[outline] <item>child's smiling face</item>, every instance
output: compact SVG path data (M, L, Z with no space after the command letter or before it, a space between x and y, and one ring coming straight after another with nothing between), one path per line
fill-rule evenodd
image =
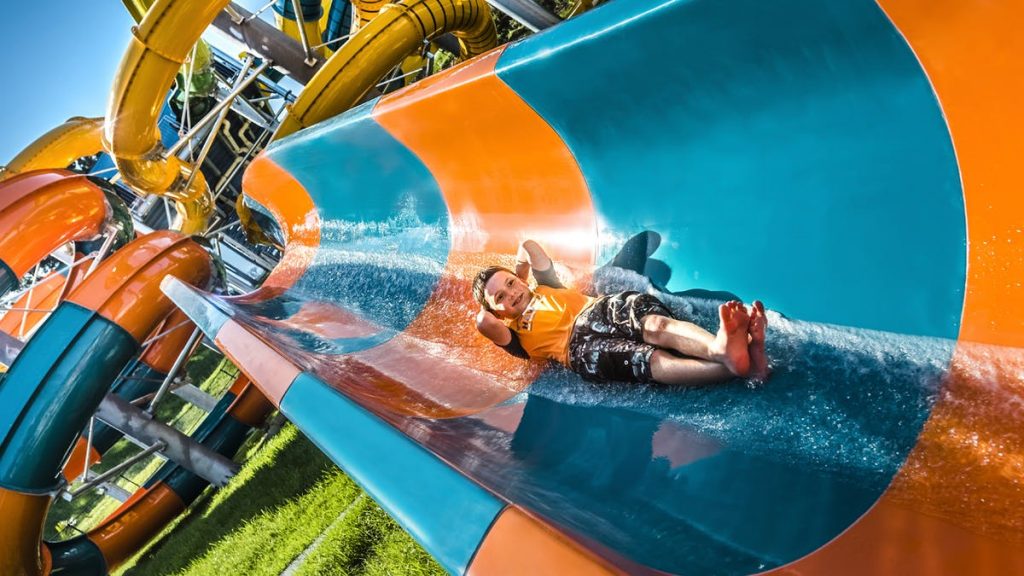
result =
M485 299L488 305L496 316L503 319L511 319L518 318L525 310L532 298L532 292L527 284L515 275L505 271L497 271L487 282L484 289Z

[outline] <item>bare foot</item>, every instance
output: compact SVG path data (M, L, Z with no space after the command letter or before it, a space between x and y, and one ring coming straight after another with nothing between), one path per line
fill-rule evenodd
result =
M769 371L768 360L765 350L765 336L767 325L767 319L762 301L755 300L749 317L748 332L749 339L748 354L750 361L750 378L757 381L763 381L767 379Z
M748 331L749 317L745 306L737 301L731 301L719 306L720 326L715 338L709 348L710 359L720 362L728 368L735 376L746 377L750 370L750 359L748 351Z

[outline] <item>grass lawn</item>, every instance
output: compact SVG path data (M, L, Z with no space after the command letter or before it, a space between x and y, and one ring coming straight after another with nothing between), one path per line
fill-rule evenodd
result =
M194 506L160 535L142 552L114 574L128 576L198 575L223 576L236 574L278 576L286 571L297 576L357 574L382 575L442 575L445 571L341 471L291 425L286 425L281 432L263 446L257 446L237 477L220 492L209 491ZM294 561L306 551L301 561Z

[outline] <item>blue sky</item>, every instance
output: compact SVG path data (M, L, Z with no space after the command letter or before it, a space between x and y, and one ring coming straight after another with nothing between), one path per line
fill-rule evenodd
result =
M119 0L49 0L51 1L5 2L4 16L0 20L0 49L3 53L5 86L0 92L0 164L4 164L35 138L73 116L102 116L105 112L108 92L128 42L132 20Z
M35 138L73 116L101 116L105 114L108 94L130 36L130 28L134 23L120 0L31 0L4 3L4 16L0 20L0 51L3 55L5 83L0 95L0 164L5 164ZM254 9L265 3L261 0L243 0L240 4Z

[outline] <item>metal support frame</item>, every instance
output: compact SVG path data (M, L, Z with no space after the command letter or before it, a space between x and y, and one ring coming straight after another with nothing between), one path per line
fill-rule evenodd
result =
M193 45L188 58L188 72L185 76L183 91L184 93L181 125L179 129L179 140L182 140L184 133L190 132L192 128L190 100L191 98L191 87L195 58L197 51L197 45ZM189 154L191 156L192 151L190 147Z
M248 16L243 19L250 21L256 19L261 14L273 6L276 2L276 0L271 0L254 12ZM238 14L237 6L233 4L228 5L233 8Z
M423 55L426 60L422 71L423 73L423 78L426 78L432 74L434 61L435 57L434 53L430 51L430 41L425 39L423 46Z
M381 82L375 85L376 88L382 88L386 86L392 82L406 78L415 75L420 74L424 70L421 68L396 76L389 75L389 77ZM400 68L396 68L395 71L400 70Z
M281 114L286 110L286 106L282 105L277 111L268 128L264 130L248 150L240 162L235 165L227 177L223 179L222 183L215 192L213 198L214 204L222 194L236 174L246 162L263 144L271 135L279 122ZM211 236L208 232L207 237Z
M75 490L65 491L72 499L91 489L104 483L108 480L117 476L129 468L136 463L166 448L166 444L162 441L157 442L135 455L107 471L87 481ZM88 478L88 467L84 475Z
M37 263L32 272L33 282L28 291L25 307L31 307L32 299L35 287L39 284L38 276L38 272L40 264ZM19 327L18 339L24 339L24 333L27 321L28 314L23 314Z
M533 32L537 32L558 24L562 20L531 0L487 0L488 4L507 15Z
M105 231L106 235L104 241L89 268L85 273L83 278L86 278L92 274L107 255L111 248L116 237L117 230L112 227L107 227Z
M9 311L44 312L51 313L56 309L37 309L29 307L19 308L15 308L12 304L41 283L49 278L50 274L41 278L34 278L30 285L16 292L12 292L4 295L0 300L0 310ZM54 271L59 272L68 271L58 303L62 300L70 286L69 282L70 272L73 268L86 261L94 258L97 254L89 254L70 263L71 264L63 263L61 268Z
M272 60L277 67L301 84L307 84L323 63L321 60L312 66L306 64L304 51L301 45L269 23L256 16L275 3L271 2L253 14L236 3L228 4L231 12L223 11L214 20L213 25L232 38L246 46L249 51L263 58ZM241 22L237 20L233 15L242 16Z
M146 410L148 414L152 415L158 403L168 391L168 389L179 371L198 343L202 335L201 329L197 327L193 331L191 335L160 386Z
M311 47L312 50L314 50L327 47L333 44L347 40L355 34L347 34L331 40Z
M184 320L174 326L163 331L153 336L142 343L141 348L145 349L151 344L158 340L191 323L191 320Z
M201 148L198 156L194 161L194 168L189 177L185 187L187 190L192 185L202 165L209 153L227 117L235 98L240 93L239 89L246 80L246 76L251 68L253 61L253 56L250 54L245 57L242 68L237 75L231 91L225 100L228 101L228 105L222 108L213 124L211 129L204 142ZM258 77L259 73L253 76ZM263 70L267 67L263 65Z
M218 453L170 426L154 419L152 415L113 394L107 394L97 410L95 417L123 433L135 443L151 446L159 442L164 444L161 455L219 487L224 486L237 471L239 466L229 458Z
M235 24L241 24L245 21L245 17L238 12L233 5L229 4L224 8L224 10Z
M89 478L91 464L90 460L93 443L95 418L94 417L89 420L88 426L86 450L83 468L82 476L87 482Z
M269 60L265 60L250 76L246 78L237 86L220 102L212 109L169 149L163 154L167 157L177 155L184 147L188 143L195 138L198 133L217 118L224 109L230 106L234 99L259 77L271 63Z
M173 387L171 393L188 403L198 408L204 412L209 413L215 409L218 399L215 397L190 383L180 381L176 381L177 385Z
M301 43L306 57L305 64L311 67L316 65L318 59L314 55L307 37L304 18L301 5L300 0L290 0L295 14Z

